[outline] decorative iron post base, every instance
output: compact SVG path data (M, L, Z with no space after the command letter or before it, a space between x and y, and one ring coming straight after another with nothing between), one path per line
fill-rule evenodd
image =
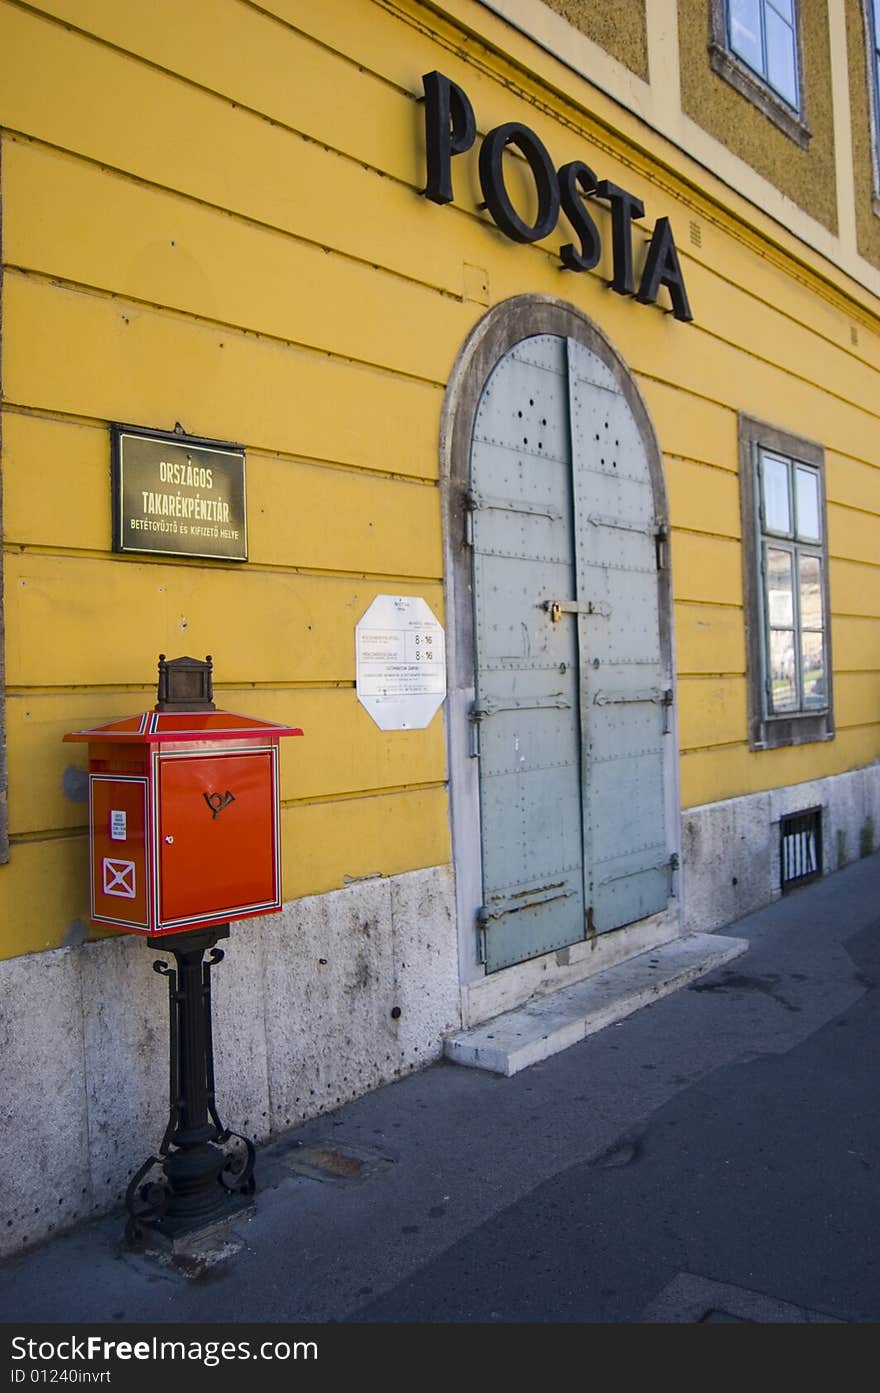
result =
M150 948L173 953L177 968L164 961L153 962L153 969L168 978L170 1019L170 1117L158 1154L150 1156L131 1179L125 1199L129 1217L124 1234L131 1245L142 1244L150 1232L170 1241L217 1223L246 1205L255 1189L254 1172L255 1150L251 1140L224 1127L218 1116L215 1103L210 980L210 968L224 958L223 950L216 947L218 939L229 937L229 924L146 939Z

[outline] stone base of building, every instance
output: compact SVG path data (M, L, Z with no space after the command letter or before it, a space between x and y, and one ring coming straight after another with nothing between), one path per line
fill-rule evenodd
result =
M781 821L789 815L816 808L821 808L822 874L828 874L875 850L880 844L880 761L859 770L687 809L682 815L683 923L684 932L707 931L723 926L778 899L782 892Z
M211 970L218 1114L226 1125L258 1142L441 1057L444 1035L461 1024L452 870L448 866L359 882L339 891L288 903L278 915L233 924L223 961ZM14 1252L122 1204L130 1177L161 1142L168 1119L168 1001L166 980L152 970L162 954L135 936L126 935L0 962L0 1029L4 1058L0 1115L7 1137L0 1225L0 1255Z

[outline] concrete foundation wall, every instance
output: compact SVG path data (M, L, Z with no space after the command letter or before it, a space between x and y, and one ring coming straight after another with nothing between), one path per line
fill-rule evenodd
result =
M461 1024L452 871L447 866L362 882L336 892L289 902L279 915L233 925L223 961L211 971L218 1112L225 1124L258 1142L441 1056L444 1033ZM0 1254L8 1254L121 1203L131 1175L161 1142L168 1116L168 984L152 967L163 955L130 935L0 962L0 1049L4 1062L0 1087L0 1126L4 1135L5 1177L0 1205Z
M880 846L880 762L859 770L687 809L682 816L684 932L715 930L781 896L780 819L790 814L816 807L822 808L823 874L828 874Z

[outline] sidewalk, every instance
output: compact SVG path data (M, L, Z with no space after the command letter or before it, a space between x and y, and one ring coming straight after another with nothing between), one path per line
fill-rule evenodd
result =
M3 1322L528 1322L875 1321L880 1319L880 1285L872 1265L880 1217L877 1037L880 970L880 854L876 854L723 929L722 936L749 940L748 952L511 1077L443 1062L296 1128L258 1152L255 1209L207 1244L173 1260L125 1250L119 1213L84 1226L0 1266L0 1310Z

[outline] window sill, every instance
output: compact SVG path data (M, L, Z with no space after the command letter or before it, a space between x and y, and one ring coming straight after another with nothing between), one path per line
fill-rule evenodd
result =
M713 39L709 45L710 65L713 71L753 104L788 137L802 149L808 149L812 134L804 120L755 73L733 54Z
M834 738L834 729L831 711L784 717L766 717L756 722L750 743L752 750L757 751L769 750L808 743L827 741Z

